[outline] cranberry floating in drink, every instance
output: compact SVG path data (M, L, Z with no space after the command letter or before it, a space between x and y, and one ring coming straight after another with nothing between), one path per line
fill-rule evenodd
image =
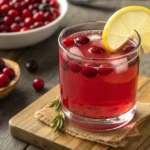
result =
M105 23L101 22L90 22L76 25L63 30L59 38L59 60L60 75L61 97L62 102L63 110L69 121L79 127L90 130L109 130L117 128L122 126L129 122L133 118L135 110L135 105L137 85L139 65L139 61L138 50L140 43L140 38L137 32L133 33L136 35L132 40L128 39L116 52L110 52L105 48L103 43L102 34Z

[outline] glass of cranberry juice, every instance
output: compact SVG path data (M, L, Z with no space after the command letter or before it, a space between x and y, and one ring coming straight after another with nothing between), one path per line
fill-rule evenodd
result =
M135 31L132 38L127 41L119 48L117 52L111 53L103 47L102 33L105 23L103 22L87 22L68 27L62 31L59 37L59 60L60 82L61 99L64 112L68 121L73 124L81 128L94 131L101 130L110 130L115 129L121 127L131 121L134 116L135 112L135 107L138 78L139 64L139 58L140 38L139 34Z

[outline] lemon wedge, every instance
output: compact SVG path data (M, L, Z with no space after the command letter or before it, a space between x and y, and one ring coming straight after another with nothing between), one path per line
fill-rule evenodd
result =
M133 36L134 30L136 30L140 35L142 40L142 44L145 54L150 53L150 9L147 8L142 6L128 6L119 10L112 15L107 22L104 28L102 38L104 46L108 51L112 52L116 52L120 46L124 44L129 38Z

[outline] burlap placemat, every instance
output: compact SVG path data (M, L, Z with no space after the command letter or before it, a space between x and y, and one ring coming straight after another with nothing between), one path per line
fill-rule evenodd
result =
M127 145L128 144L128 140L132 137L135 137L140 135L140 130L139 132L138 126L150 118L150 103L143 103L137 102L137 105L136 114L134 118L130 123L123 127L122 128L111 131L92 132L80 129L76 127L69 123L66 123L63 129L62 130L67 133L71 135L79 138L88 140L103 144L114 147L123 147ZM35 113L35 117L41 121L45 123L50 126L51 126L51 122L54 117L56 114L56 113L53 108L50 108L48 103L44 108L43 108Z

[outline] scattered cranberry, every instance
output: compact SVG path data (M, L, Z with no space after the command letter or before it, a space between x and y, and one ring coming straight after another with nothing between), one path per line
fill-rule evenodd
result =
M13 18L17 17L18 15L19 17L19 12L17 10L13 9L11 10L9 10L8 15L12 17Z
M24 18L31 17L32 16L32 12L28 9L24 9L22 12L23 19Z
M50 5L48 3L44 3L44 4L39 5L39 11L49 11L50 13Z
M8 75L4 74L1 74L0 77L0 87L4 87L8 85L9 83L9 79Z
M26 63L26 68L29 72L34 73L38 70L38 63L36 61L32 60Z
M15 23L13 23L10 28L11 28L11 31L14 32L20 31L20 27L21 28L19 24Z
M33 85L33 86L37 92L39 92L43 90L44 86L44 81L42 79L38 78L34 80Z
M104 75L109 75L113 70L113 68L109 65L101 65L98 69L98 73L101 75L106 76Z
M76 37L75 41L77 44L82 45L86 44L90 42L90 39L88 37L84 36L81 36L77 38Z
M8 68L4 68L2 73L7 75L11 81L15 76L15 73L13 69L11 68L6 67Z
M0 71L2 71L5 67L5 63L0 57Z
M74 44L74 40L71 38L67 38L63 40L63 44L66 46L70 46Z
M101 54L105 53L105 51L102 47L98 46L94 45L96 46L92 46L89 50L91 52L97 54Z
M83 66L81 70L82 74L87 77L90 78L95 77L97 74L97 69L93 67L91 67L91 65L86 64L86 66Z
M68 62L68 66L70 70L76 73L80 72L81 71L81 67L79 63L75 61L72 60Z
M30 30L28 29L30 28L24 27L19 30L22 32Z
M36 21L42 21L44 18L44 14L41 10L40 12L38 12L33 15L33 19Z

